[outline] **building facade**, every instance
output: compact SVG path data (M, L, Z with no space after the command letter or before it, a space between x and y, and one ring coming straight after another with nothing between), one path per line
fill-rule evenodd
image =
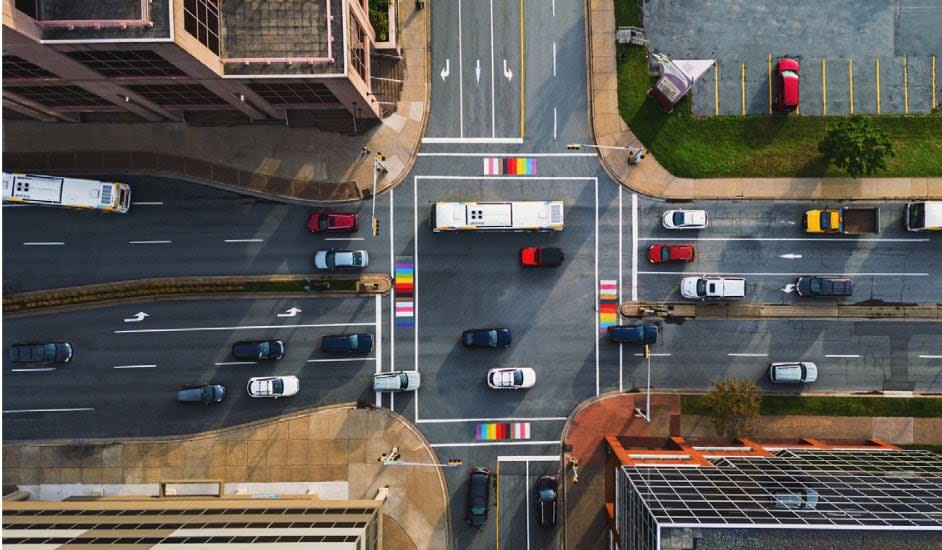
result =
M381 116L384 100L372 86L372 62L378 42L368 16L368 0L95 0L3 0L3 104L5 116L64 122L101 121L183 121L202 124L267 121L330 128L356 119L375 119ZM397 58L394 44L386 43L382 47L392 47L390 58ZM389 26L395 29L394 10Z

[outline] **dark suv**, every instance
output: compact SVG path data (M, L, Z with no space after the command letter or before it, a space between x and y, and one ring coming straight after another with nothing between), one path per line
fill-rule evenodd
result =
M843 277L817 276L804 276L797 279L795 285L798 295L804 297L851 296L853 292L853 283L851 279Z
M29 363L66 363L70 362L73 356L73 350L71 344L62 342L55 343L37 343L15 344L10 347L9 354L9 360L12 362Z
M482 526L486 522L489 508L490 470L482 467L478 467L471 470L469 482L466 521L469 525L477 527Z
M536 509L538 522L543 527L555 527L557 518L558 484L558 478L554 475L544 475L538 479L535 486L536 498Z
M243 341L235 343L232 347L232 356L237 359L254 361L255 360L274 360L281 359L285 353L285 345L283 341L277 340L270 340L266 341Z
M205 405L212 403L221 403L225 397L226 391L224 385L214 384L204 384L206 385L186 386L177 391L177 401L181 403L199 403Z
M323 337L322 341L321 348L324 353L369 353L373 348L373 334L361 333L360 334L342 335L328 335Z

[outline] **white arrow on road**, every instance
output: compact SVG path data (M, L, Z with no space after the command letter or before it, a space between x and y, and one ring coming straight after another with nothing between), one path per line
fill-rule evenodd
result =
M787 254L779 255L780 258L787 259L801 259L803 255L799 254L789 253Z
M450 59L446 59L446 64L444 68L442 70L440 74L441 78L443 81L449 76L450 72Z
M139 322L143 320L145 320L143 319L149 316L149 315L143 312L137 312L133 317L129 318L125 318L124 321L126 323L135 322Z
M293 317L295 316L302 311L301 309L294 307L291 308L287 310L286 309L286 313L281 313L277 314L277 317Z
M512 71L508 68L507 61L505 58L503 61L504 71L504 75L509 81L512 79L513 75Z
M796 285L794 284L787 284L782 290L781 288L782 291L789 294L795 291L796 289Z
M477 59L476 61L475 72L476 80L479 84L481 71L480 59Z

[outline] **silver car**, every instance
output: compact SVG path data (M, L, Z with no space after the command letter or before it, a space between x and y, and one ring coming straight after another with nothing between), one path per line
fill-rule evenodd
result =
M676 209L665 211L662 215L662 224L665 229L702 229L708 227L708 218L705 210L692 210Z
M368 254L366 250L339 250L331 249L316 251L314 255L314 269L323 271L344 270L356 270L368 267Z
M420 387L421 383L421 377L419 371L390 371L375 374L373 380L373 390L377 392L391 392L414 391Z
M784 362L780 363L774 363L770 366L769 373L770 380L774 383L808 383L816 381L817 377L817 368L815 363L811 362Z
M294 375L284 376L254 377L250 378L247 384L247 391L249 396L255 398L276 398L296 395L299 390L299 379Z

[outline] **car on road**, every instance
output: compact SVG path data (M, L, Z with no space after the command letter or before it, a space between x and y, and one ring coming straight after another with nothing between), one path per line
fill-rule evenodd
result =
M816 364L812 362L780 362L771 364L769 371L769 378L774 383L808 383L816 381L818 372Z
M222 402L226 394L226 390L224 386L219 384L201 384L203 385L186 386L177 391L176 400L181 403L198 403L205 405Z
M821 276L804 276L797 279L795 285L796 292L799 296L806 297L851 296L853 292L853 281L849 278L843 277Z
M314 255L314 269L323 271L344 270L358 270L368 267L368 254L366 250L339 250L331 249L316 251Z
M463 331L462 336L462 342L465 347L470 348L506 348L511 344L512 336L511 331L506 328L490 328L486 329L471 329Z
M681 295L685 298L694 299L744 298L745 294L745 279L741 277L724 277L704 275L699 277L684 277L681 282Z
M480 467L476 467L471 470L469 478L467 500L466 521L468 525L479 527L485 524L487 519L489 507L490 477L491 472L488 468Z
M275 360L283 358L286 350L284 342L280 340L266 340L264 341L244 341L236 342L232 347L232 356L237 359L250 361L261 360Z
M514 367L512 368L493 368L488 371L486 379L489 387L493 389L514 389L512 390L531 388L535 383L536 377L534 369L523 367Z
M564 257L564 253L560 248L550 247L527 247L520 250L520 261L523 266L532 267L557 267L562 264Z
M608 336L610 341L615 343L648 344L656 344L658 331L656 325L647 324L634 326L613 326L608 328Z
M676 209L665 211L662 216L662 224L665 229L670 229L674 230L681 229L702 229L708 227L708 218L705 210L693 210Z
M695 249L693 244L653 244L648 249L648 258L651 263L692 262L695 257Z
M388 371L374 374L373 381L373 390L376 392L394 392L415 391L421 386L421 377L419 371Z
M24 363L66 363L70 362L73 356L73 349L71 343L61 342L55 342L53 343L32 343L14 344L10 346L8 358L11 362Z
M350 233L358 231L358 215L354 213L315 212L310 215L307 226L310 232L315 233Z
M780 58L776 63L774 70L774 87L775 91L774 106L776 111L783 112L788 112L793 111L799 106L800 78L800 68L799 63L795 58Z
M279 376L257 377L250 378L247 384L247 391L249 396L255 398L275 398L292 396L298 393L299 389L299 379L295 376L290 375L286 376Z
M349 334L327 335L322 338L321 345L322 352L327 353L343 354L350 353L369 353L373 348L373 335L368 333L359 333L357 334Z
M555 527L557 519L558 487L558 477L555 475L544 475L537 479L535 487L535 494L537 520L540 526L545 527Z

